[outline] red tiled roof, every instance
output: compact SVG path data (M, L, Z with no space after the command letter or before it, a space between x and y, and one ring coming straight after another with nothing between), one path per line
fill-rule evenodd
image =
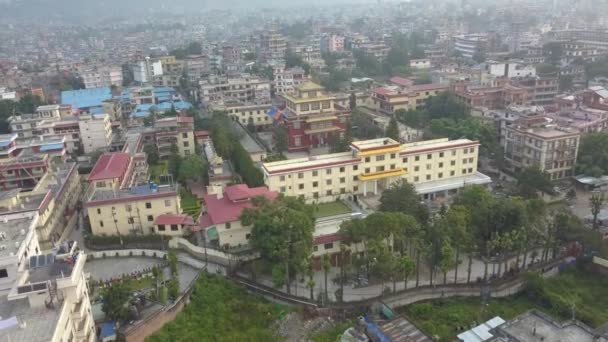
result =
M213 225L213 224L209 215L207 214L203 215L199 218L198 228L197 226L195 229L192 230L196 232L209 227Z
M201 221L206 220L205 216L208 216L208 224L211 225L237 221L239 218L243 209L253 207L250 198L258 196L264 196L272 201L278 196L277 192L271 191L265 187L249 188L243 184L228 186L224 191L224 197L218 198L217 194L209 194L204 196L204 200L207 211L206 215L201 216ZM200 228L207 228L202 226Z
M377 94L386 96L395 94L395 91L386 88L380 87L374 89L374 92Z
M342 240L342 236L338 233L333 233L335 234L330 234L318 236L313 239L313 245L319 245L324 244L331 243Z
M194 134L197 137L208 137L210 134L210 132L205 130L198 130L200 131L195 131Z
M432 90L447 89L448 87L447 85L441 84L425 84L421 85L413 85L410 89L413 91L423 91Z
M130 160L130 156L128 153L118 152L106 153L99 158L89 175L88 181L93 181L116 178L122 177L127 170Z
M183 214L163 214L158 216L157 216L154 222L155 225L170 225L174 224L179 225L194 225L194 221L189 215Z
M177 118L177 122L184 123L194 123L194 118L192 117L184 117L182 116Z
M399 86L406 87L413 85L413 81L407 78L406 78L395 76L396 77L391 77L389 81L394 84Z

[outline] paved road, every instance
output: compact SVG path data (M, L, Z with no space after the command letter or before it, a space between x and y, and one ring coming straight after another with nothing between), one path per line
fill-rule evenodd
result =
M344 291L344 301L354 301L366 299L380 295L382 290L382 284L373 284L369 286L354 288L345 284ZM335 300L335 291L339 289L339 285L333 283L332 280L338 276L340 268L332 267L328 275L328 295L330 299ZM483 277L485 267L483 261L477 259L473 259L471 275L471 282L476 281L477 277ZM316 299L318 294L324 291L324 271L316 271L313 277L315 284L314 294ZM468 260L466 256L461 256L462 261L458 267L458 283L466 283L467 277ZM308 297L311 290L306 286L307 278L299 282L297 288L292 284L291 294ZM420 278L419 285L428 285L430 282L430 273L427 265L422 265L420 272ZM268 277L258 277L257 281L269 286L273 286L271 279ZM498 271L498 264L489 264L488 271L489 276ZM453 283L455 270L452 270L447 273L447 283ZM443 284L443 274L439 273L433 281L434 284ZM404 280L400 278L396 285L396 290L400 290L404 289ZM408 279L408 288L415 287L415 275ZM387 282L384 286L392 288L392 282ZM516 258L509 259L509 264L514 263ZM520 258L520 263L523 262L523 254ZM531 260L530 254L528 257L528 264ZM504 262L501 271L504 272ZM285 287L279 289L285 291ZM246 274L240 274L244 276L249 276Z
M161 259L149 257L125 257L115 258L109 257L107 258L90 260L86 262L84 269L85 273L90 273L91 278L97 280L101 279L105 280L117 277L136 271L141 271L165 262ZM201 268L197 268L183 262L178 263L178 272L180 284L180 288L184 290L196 276ZM170 270L168 266L163 269L167 280L170 276ZM180 254L179 258L181 262L182 257Z

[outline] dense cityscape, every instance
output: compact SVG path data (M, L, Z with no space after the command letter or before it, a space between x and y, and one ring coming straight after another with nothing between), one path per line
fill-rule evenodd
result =
M608 1L522 0L334 1L151 1L0 0L0 341L46 342L83 341L317 341L608 342L608 35Z

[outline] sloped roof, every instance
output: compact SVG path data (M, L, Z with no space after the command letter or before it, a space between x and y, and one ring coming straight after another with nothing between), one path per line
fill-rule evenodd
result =
M94 181L107 179L120 178L127 170L130 160L130 156L128 153L118 152L106 153L99 158L89 175L88 181Z
M194 225L193 219L189 215L183 214L163 214L158 216L157 216L154 222L155 225L174 225L172 224L181 225Z
M254 207L250 199L257 196L263 196L273 201L278 196L277 192L268 190L265 186L253 188L249 188L246 184L237 184L239 185L228 186L224 191L224 196L218 198L217 194L211 194L204 196L204 200L207 211L206 215L201 216L201 224L204 220L207 225L200 228L205 228L211 225L220 224L230 222L238 221L241 214L244 209Z

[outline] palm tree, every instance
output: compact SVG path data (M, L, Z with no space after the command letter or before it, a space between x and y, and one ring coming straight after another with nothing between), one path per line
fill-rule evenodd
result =
M593 216L593 227L594 231L599 229L598 220L598 216L600 212L604 202L604 197L603 193L597 192L590 197L590 200L591 212Z
M400 264L401 269L403 273L404 279L404 289L407 289L407 284L409 276L411 276L414 271L416 267L415 263L414 262L409 256L405 255L401 257Z
M342 299L344 291L344 282L346 277L345 270L345 262L346 262L345 258L346 252L346 244L342 242L340 242L340 277L339 281L340 285L340 301L342 301Z
M324 271L324 275L325 295L325 299L327 302L328 298L328 273L331 267L331 263L328 254L324 254L322 260L322 266Z
M307 274L308 272L309 279L307 283L307 286L310 290L310 299L314 301L314 292L315 282L313 278L314 271L313 270L313 264L312 255L309 259L308 263L308 267Z

